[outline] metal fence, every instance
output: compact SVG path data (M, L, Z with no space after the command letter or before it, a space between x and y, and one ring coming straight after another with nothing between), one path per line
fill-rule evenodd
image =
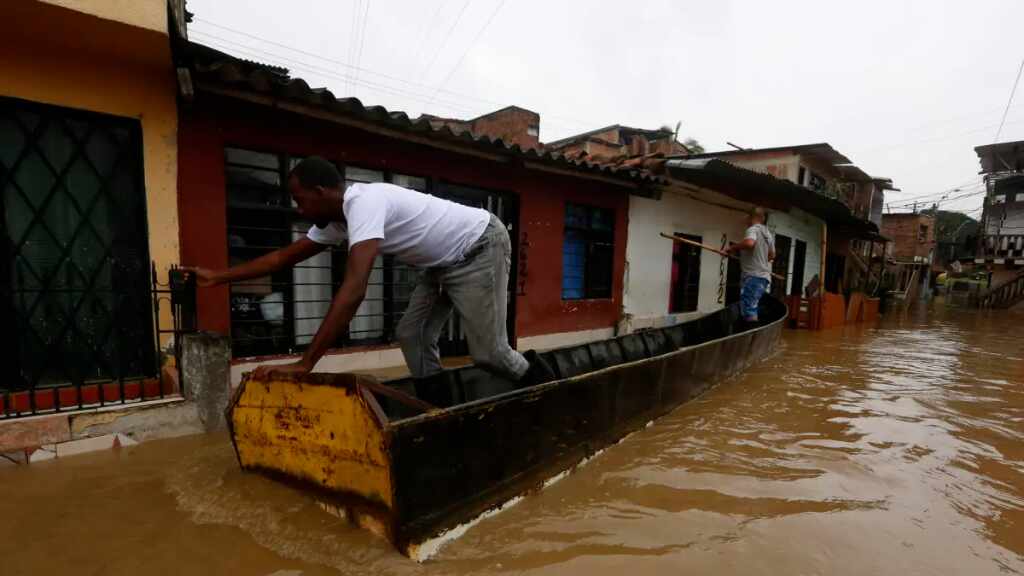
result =
M61 313L61 307L42 305L32 310L30 319L16 307L12 321L6 328L20 330L22 346L9 350L8 376L0 382L0 419L142 402L184 393L186 384L180 372L182 335L196 330L195 278L177 269L169 270L167 282L159 282L155 265L150 265L150 288L141 294L106 290L4 290L5 299L37 301L51 299L68 300L74 309L81 309L89 301L93 308L87 316ZM37 349L23 344L32 340L42 344L46 353L40 356ZM33 325L42 325L51 328L40 334ZM96 307L97 300L105 304Z

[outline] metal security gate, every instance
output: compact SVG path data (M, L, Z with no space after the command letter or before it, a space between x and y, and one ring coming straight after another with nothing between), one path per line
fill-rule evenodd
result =
M136 120L84 112L8 98L0 98L0 301L2 358L0 371L1 417L118 400L125 401L125 381L141 382L157 375L154 299L148 248L140 123ZM145 396L144 386L137 384L139 398Z

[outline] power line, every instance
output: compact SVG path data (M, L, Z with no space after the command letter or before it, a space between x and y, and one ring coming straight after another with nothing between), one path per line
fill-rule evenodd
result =
M961 132L917 140L908 141L862 149L861 152L863 153L887 150L936 142L947 140L985 131L998 126L997 124L989 124ZM1011 120L1008 124L1018 124L1024 122L1024 120Z
M903 202L917 201L919 203L925 202L929 199L941 199L955 192L960 192L966 189L975 189L979 186L983 186L983 183L979 182L969 185L961 184L951 188L942 191L904 198L899 198L898 201Z
M445 46L457 26L461 20L464 13L469 4L470 0L466 0L463 4L451 27L448 30L426 67L422 69L417 79L423 79L432 67L437 58Z
M362 26L360 31L358 48L355 61L355 69L353 77L353 83L355 83L358 78L358 70L362 55L365 42L365 37L371 0L365 0L365 8L362 19Z
M1007 115L1011 106L1022 72L1024 72L1024 58L1022 60L1017 74L1004 112L993 142L998 142L1002 130L1006 120Z
M232 49L245 56L257 59L265 59L269 57L277 61L286 63L288 67L294 68L309 73L339 80L346 83L353 77L340 72L299 61L289 57L275 54L253 47L239 45ZM358 81L358 85L379 93L408 98L412 100L424 103L428 102L428 95L414 92L396 87L372 82L363 79ZM447 108L459 110L470 113L475 113L472 109L450 102L438 100L434 104ZM238 44L227 40L221 39L200 31L195 31L200 35L211 38L216 41L231 44Z
M910 202L905 204L890 204L890 206L898 208L903 207L915 207L920 204L925 206L930 205L938 206L942 204L969 197L975 196L986 193L986 190L980 190L958 195L957 196L947 197L932 201L929 200L923 201Z
M196 17L195 22L214 27L230 33L246 37L256 41L274 46L325 62L353 70L365 75L369 75L383 78L410 86L434 91L435 87L396 76L353 65L344 61L328 57L274 41L240 30ZM550 123L552 118L564 120L562 122L554 121L553 124L560 125L567 128L573 125L587 127L600 124L594 122L557 114L547 113L545 117ZM438 91L462 100L470 100L494 106L502 106L508 103L500 102L443 88ZM257 49L281 57L275 53L227 39L201 30L192 28L189 33L198 32L219 41L251 49Z
M338 80L347 84L352 78L351 74L304 62L295 58L220 37L201 30L190 31L213 45L231 45L229 49L244 57L256 60L269 60L300 72ZM356 84L373 92L404 98L423 104L430 104L457 111L470 117L478 115L486 110L478 105L474 108L452 101L435 99L431 100L428 94L381 83L360 79ZM569 127L566 123L548 119L551 124Z
M460 56L456 63L438 86L431 98L432 100L437 94L447 83L461 65L465 58L476 44L492 22L507 0L501 0L482 27L478 31L476 35Z
M413 53L413 57L418 61L420 60L426 47L426 42L430 36L430 32L435 28L435 23L439 14L446 3L444 0L436 3L436 7L428 23L424 28L420 40L417 44L417 50Z
M361 0L353 0L352 11L352 16L350 20L350 31L348 41L348 49L347 56L349 61L353 61L355 51L357 31L359 30L359 18L361 14ZM353 82L349 78L344 84L348 93L354 93L355 87Z

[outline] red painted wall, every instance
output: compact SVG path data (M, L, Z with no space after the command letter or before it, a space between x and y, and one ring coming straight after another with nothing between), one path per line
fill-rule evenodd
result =
M179 213L181 228L182 264L215 267L227 266L226 201L223 147L230 146L297 155L319 155L344 164L432 177L457 184L516 193L520 201L520 241L525 240L524 257L514 256L526 266L526 277L519 282L522 294L517 297L517 333L519 337L615 326L620 314L629 197L625 189L592 180L528 170L514 162L497 162L424 146L262 106L200 93L193 104L182 111L179 127ZM613 299L561 301L561 283L563 226L566 201L616 210ZM199 298L200 328L225 333L230 327L228 289L202 289Z

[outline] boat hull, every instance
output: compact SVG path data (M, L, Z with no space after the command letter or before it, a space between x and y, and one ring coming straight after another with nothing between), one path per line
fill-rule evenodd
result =
M428 412L414 410L399 391L415 392L408 379L385 383L399 394L380 395L381 384L361 376L316 374L298 379L272 379L262 383L246 377L230 410L233 439L243 468L263 470L316 487L326 507L386 537L404 554L420 560L435 552L440 543L489 511L497 510L516 497L541 487L545 481L569 469L771 353L776 348L786 313L783 304L770 301L771 323L738 333L727 334L734 319L726 312L672 329L544 353L562 378L526 389L471 368L453 372L450 381L457 404Z

